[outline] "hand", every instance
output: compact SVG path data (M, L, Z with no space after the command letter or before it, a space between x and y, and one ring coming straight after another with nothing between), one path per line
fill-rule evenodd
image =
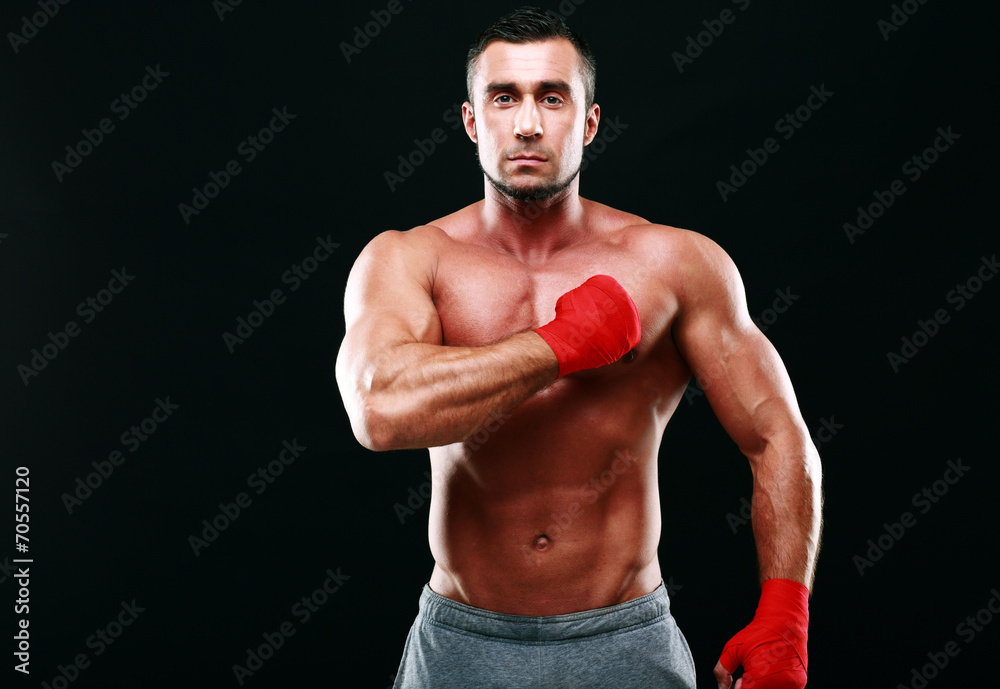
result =
M719 689L729 689L732 683L732 673L741 665L744 669L744 676L737 681L734 689L801 689L806 685L808 661L807 653L808 589L801 583L785 579L771 579L763 582L761 598L754 619L727 643L714 670Z
M630 296L614 278L604 275L595 275L579 286L565 293L557 300L555 320L535 330L554 351L559 362L559 377L579 370L601 366L616 361L637 345L641 336L641 327L637 310Z

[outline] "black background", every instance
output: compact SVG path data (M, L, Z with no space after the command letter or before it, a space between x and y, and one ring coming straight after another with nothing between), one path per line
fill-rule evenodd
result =
M464 54L477 33L514 4L402 1L402 11L348 62L341 48L385 3L243 3L223 12L211 3L71 2L14 51L8 36L0 50L0 364L2 491L13 501L14 466L31 469L30 680L12 670L15 583L2 571L4 686L50 682L82 652L90 661L71 687L237 686L232 667L288 620L297 630L244 686L389 686L430 567L424 505L401 523L395 508L425 487L426 452L370 453L355 442L333 378L333 362L343 334L342 290L354 258L377 232L420 225L482 197L473 146L445 114L464 100ZM993 677L1000 625L987 623L971 640L956 627L987 605L996 586L995 405L998 281L987 282L960 310L946 296L1000 250L993 211L999 176L993 103L998 86L995 17L974 4L928 1L886 38L878 24L894 13L889 3L675 3L587 1L561 10L596 51L602 118L626 125L582 174L581 195L662 223L700 231L725 247L742 271L750 309L784 358L809 429L840 425L822 446L826 497L824 541L811 604L810 687L911 685L912 673L953 640L961 650L928 686L953 687ZM661 452L662 570L673 587L672 609L691 645L704 687L724 643L752 617L757 595L751 528L733 522L750 490L750 471L702 397L691 392L666 432ZM716 185L769 136L781 147L725 202ZM278 287L288 299L231 353L222 336ZM233 158L243 170L189 223L177 209ZM864 234L849 239L843 227L897 178L908 188ZM242 491L253 503L196 557L189 540ZM896 372L886 357L940 308L951 318ZM672 55L728 7L736 19L680 72ZM328 568L350 578L305 624L291 613L292 604L322 585ZM116 127L60 182L52 167L106 116ZM145 611L99 656L86 640L132 600ZM122 268L135 279L89 324L75 310ZM132 454L120 437L168 397L179 408ZM307 449L258 496L246 481L293 440ZM788 141L775 132L775 121L805 104L813 86L834 93ZM294 292L280 276L312 253L319 236L341 246ZM157 65L169 75L122 121L111 103ZM394 190L384 177L438 127L447 138ZM81 332L25 384L21 368L71 319ZM271 121L273 107L296 116L249 164L236 147ZM67 509L65 497L115 449L126 458L82 503ZM959 458L970 469L923 513L911 500ZM856 561L906 511L917 519L878 561L860 571ZM901 169L950 127L960 137L914 182ZM39 4L21 0L3 5L0 30L20 33ZM776 321L768 312L778 289L799 297ZM0 557L14 558L13 519L6 517Z

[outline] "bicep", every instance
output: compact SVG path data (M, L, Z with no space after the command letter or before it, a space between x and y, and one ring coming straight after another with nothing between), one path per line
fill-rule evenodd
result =
M359 256L349 276L345 293L345 337L337 358L337 378L343 393L357 385L362 385L380 359L397 346L409 343L442 344L441 326L431 293L434 267L427 249L412 238L407 238L404 233L389 231L379 235L370 242Z
M712 243L700 248L694 260L696 274L687 283L680 313L674 328L674 338L679 351L693 372L720 422L745 455L757 456L774 436L788 431L805 432L788 374L776 350L749 317L743 285L736 267L722 250Z

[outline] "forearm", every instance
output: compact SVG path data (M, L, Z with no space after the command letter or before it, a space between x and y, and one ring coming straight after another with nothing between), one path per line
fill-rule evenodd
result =
M414 343L399 345L384 352L372 368L370 378L362 391L366 429L376 450L433 447L461 441L475 432L494 414L509 411L555 380L558 373L558 362L552 350L538 334L527 331L495 344L476 347L459 347Z
M821 468L818 453L810 438L800 433L791 432L769 442L759 456L751 460L754 478L751 520L758 554L761 581L774 578L790 579L801 583L811 590L820 543L822 498L821 485Z

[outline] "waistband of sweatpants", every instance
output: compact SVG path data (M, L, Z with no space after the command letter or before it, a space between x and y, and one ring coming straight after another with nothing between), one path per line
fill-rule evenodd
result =
M645 626L669 615L669 598L662 579L660 585L650 593L635 599L606 607L565 614L538 617L501 613L470 606L444 597L433 591L425 584L420 598L418 615L428 622L462 631L500 639L519 641L561 641L626 630L631 627Z

